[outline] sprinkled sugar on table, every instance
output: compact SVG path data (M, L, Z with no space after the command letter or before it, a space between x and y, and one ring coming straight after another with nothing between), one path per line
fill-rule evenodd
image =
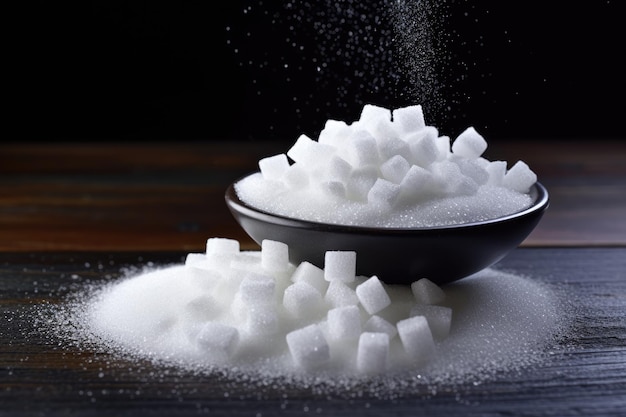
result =
M355 387L348 393L281 383L260 388L226 374L204 374L117 356L99 346L73 345L70 338L64 344L50 331L44 307L60 305L85 288L107 282L147 266L164 266L183 262L186 253L202 251L208 236L227 236L240 241L244 249L258 249L234 221L224 205L223 194L227 184L254 170L259 158L283 151L285 145L268 143L110 144L75 145L3 144L0 153L0 179L3 191L0 201L0 290L4 321L0 335L0 393L3 413L21 415L120 414L188 415L201 413L231 415L318 414L341 415L521 415L620 415L626 406L626 256L626 147L619 141L560 142L556 141L523 141L490 144L490 159L526 160L550 192L551 206L537 228L520 247L495 266L499 269L547 283L565 297L570 331L557 340L540 365L527 364L474 384L461 383L453 386L415 385L408 391L399 379L397 394L382 397Z

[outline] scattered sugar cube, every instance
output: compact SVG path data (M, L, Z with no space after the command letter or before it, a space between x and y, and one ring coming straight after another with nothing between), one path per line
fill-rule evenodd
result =
M307 261L303 261L296 268L291 277L291 281L295 283L300 282L305 282L318 290L321 294L325 294L328 287L328 281L325 280L324 275L324 270L313 264Z
M261 242L261 264L264 269L268 271L286 271L289 267L289 260L288 245L282 242L266 239Z
M293 331L286 335L286 339L290 353L296 365L305 369L313 369L329 361L330 359L330 351L329 346L319 325L317 324L312 324Z
M283 294L283 305L288 314L296 319L313 318L317 317L324 307L324 301L320 292L311 285L304 281L300 281L294 283L286 288Z
M337 307L349 305L357 305L359 301L355 290L351 288L345 283L341 281L331 281L326 292L324 296L325 301L332 307Z
M435 346L433 337L428 324L427 319L423 316L416 316L401 320L396 324L399 336L405 351L412 360L421 362L429 358L435 351Z
M267 304L273 302L275 287L275 282L272 276L255 273L248 273L243 279L240 284L238 293L239 293L242 301L247 304Z
M487 143L483 137L473 127L469 127L459 135L452 144L452 152L456 155L471 159L479 158L487 148Z
M264 179L271 180L278 180L282 177L289 167L290 165L286 155L284 154L278 154L273 156L262 158L258 163L259 167Z
M357 371L369 374L376 374L384 372L388 368L389 352L389 336L385 333L379 333L365 332L360 335L357 350Z
M342 150L345 158L352 166L359 167L364 167L370 165L377 166L379 161L378 147L376 139L366 130L358 130L353 132L349 138L349 142Z
M436 284L430 280L426 278L421 278L411 284L411 290L414 296L417 303L426 304L438 304L442 302L445 298L445 292Z
M387 136L377 141L378 145L379 154L382 160L386 160L394 156L398 155L406 157L410 153L409 144L405 141L396 137L392 136Z
M348 339L357 339L361 333L361 320L359 307L355 305L349 305L330 309L327 314L327 321L329 338L333 340Z
M503 183L507 168L507 164L506 161L489 161L485 168L489 176L488 180L486 184L488 185L501 186Z
M382 310L390 304L391 300L383 285L377 276L372 276L364 282L358 285L355 290L357 296L364 309L370 314L374 314Z
M517 161L506 173L503 180L504 186L512 190L522 193L528 193L530 188L537 180L537 176L524 161Z
M206 254L235 254L239 253L240 249L240 245L239 241L235 239L214 237L207 239L206 245Z
M248 334L255 335L260 335L267 336L276 334L278 332L280 323L278 314L272 306L265 305L263 306L255 306L251 308L249 314L246 315L245 329Z
M335 281L340 281L345 283L354 282L356 275L356 251L325 251L324 270L324 276L325 280L330 282Z
M410 314L411 317L416 316L424 316L427 320L429 327L434 338L438 340L442 340L448 336L450 331L452 315L452 309L448 307L436 305L417 304L411 309Z

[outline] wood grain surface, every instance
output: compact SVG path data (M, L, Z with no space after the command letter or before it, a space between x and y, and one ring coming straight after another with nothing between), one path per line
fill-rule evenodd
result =
M41 312L63 304L68 297L79 292L86 286L115 280L126 268L148 264L165 265L182 261L180 253L77 253L6 253L0 254L0 291L4 322L0 332L0 415L175 416L198 415L249 416L298 415L377 416L623 416L626 405L626 248L519 248L496 266L553 285L557 294L570 304L565 321L571 329L557 343L557 349L541 364L495 375L487 381L440 388L434 393L430 387L420 387L395 399L378 398L375 391L354 392L354 397L330 393L319 394L311 387L284 384L254 385L255 380L243 381L218 374L201 374L116 355L96 347L76 346L55 336L55 322Z

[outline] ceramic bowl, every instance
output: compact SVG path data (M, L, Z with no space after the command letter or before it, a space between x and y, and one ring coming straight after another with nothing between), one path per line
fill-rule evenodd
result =
M510 215L490 220L448 226L421 228L373 228L320 223L277 215L257 209L239 199L234 188L235 183L230 185L225 194L226 204L236 220L250 237L260 245L264 239L280 241L288 244L290 261L297 265L306 260L323 269L325 252L333 250L345 250L356 251L357 274L367 276L375 275L386 284L410 284L420 278L427 278L439 285L458 280L492 266L521 244L537 225L549 205L549 196L545 187L538 182L531 187L530 194L534 202L530 207Z

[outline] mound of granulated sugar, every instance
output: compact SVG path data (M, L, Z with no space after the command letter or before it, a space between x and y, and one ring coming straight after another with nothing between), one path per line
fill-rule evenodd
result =
M101 290L88 303L79 319L100 342L126 353L195 369L235 369L240 373L265 377L334 378L341 377L344 382L364 376L393 380L402 374L405 381L418 377L419 383L457 381L470 375L475 381L500 370L531 363L555 333L559 323L559 307L552 293L539 283L518 276L489 269L442 288L425 278L419 278L410 286L388 286L375 277L355 276L356 253L347 251L328 251L323 270L305 261L298 266L288 262L288 247L279 241L263 241L261 251L240 251L237 240L211 237L207 242L207 253L189 253L184 264L157 269L128 277Z
M263 158L259 162L260 171L235 183L235 190L241 200L261 210L294 218L336 224L397 228L428 227L481 221L500 217L523 210L533 203L528 191L537 179L536 175L522 160L507 168L507 161L490 161L482 156L487 147L485 139L472 127L465 129L452 143L449 137L440 135L435 127L426 125L421 106L417 105L392 110L369 104L364 106L359 119L351 124L335 120L327 121L316 141L302 134L287 152Z

